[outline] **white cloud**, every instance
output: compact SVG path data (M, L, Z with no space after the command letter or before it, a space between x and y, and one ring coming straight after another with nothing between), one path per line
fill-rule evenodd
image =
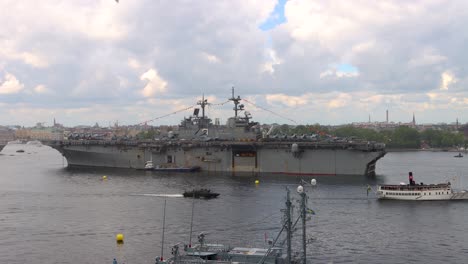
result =
M121 19L122 9L108 1L65 2L47 1L43 1L39 3L31 3L26 9L23 3L12 3L6 4L10 12L16 14L5 19L12 19L12 25L18 25L17 29L8 28L22 34L33 32L33 30L46 30L48 27L56 31L81 34L88 37L100 40L111 39L119 39L125 36L127 31L127 25L123 23ZM128 2L125 7L132 8ZM20 16L14 17L20 13ZM2 9L6 8L3 5Z
M273 104L278 103L291 107L294 107L300 105L304 105L308 103L308 100L303 97L294 96L290 96L283 94L266 94L266 99L269 104Z
M337 71L336 74L337 77L340 78L344 78L344 77L348 78L355 77L359 76L359 72L355 71L349 72Z
M328 46L332 49L336 49L336 44L341 41L354 38L353 34L360 33L361 30L360 25L365 21L360 21L354 18L360 13L359 9L354 6L354 3L342 2L336 5L328 1L316 2L305 0L291 0L286 3L285 12L288 22L286 26L290 32L291 37L301 42L308 41L315 39L324 45ZM334 12L329 12L335 8L350 10L346 13ZM361 10L363 13L367 10Z
M48 66L49 62L44 58L46 57L38 52L18 51L19 48L14 46L12 42L7 42L3 41L2 43L0 40L0 58L4 57L3 58L7 60L17 60L21 61L26 64L32 66L36 68L44 68Z
M212 54L210 54L206 52L202 52L201 55L203 59L211 63L220 63L221 61L218 57Z
M45 85L41 84L34 87L34 92L40 94L42 94L51 93L51 92Z
M160 77L156 69L149 69L148 71L141 75L140 79L144 81L147 81L147 83L143 89L141 90L141 94L145 97L152 97L156 95L157 93L161 93L166 92L167 86L168 85L167 81L166 81Z
M422 49L422 51L420 54L416 54L416 57L412 59L408 62L409 66L414 67L424 66L429 65L438 64L447 60L447 57L441 55L431 47L429 47L425 49Z
M209 94L223 101L230 96L230 86L235 83L237 93L260 106L265 105L290 116L305 116L300 122L337 123L367 118L370 113L384 113L388 107L394 119L400 118L406 122L408 111L427 111L427 118L443 121L456 115L465 122L467 92L460 91L468 84L468 55L464 53L468 31L460 30L460 26L468 23L468 2L435 0L406 2L389 0L383 1L288 0L285 6L285 22L266 32L257 28L272 12L278 0L252 1L199 1L188 6L176 1L122 1L118 4L111 0L89 1L34 1L26 5L20 1L0 1L0 10L10 10L0 17L0 71L10 70L15 76L0 80L3 93L21 93L21 96L2 96L0 115L5 116L6 110L34 100L34 106L29 106L32 113L36 107L43 116L33 115L37 118L47 119L48 109L67 114L66 119L76 123L87 122L85 109L99 112L103 120L128 119L127 123L155 115L152 103L161 104L163 100L173 100L174 107L161 109L162 116L168 110L193 105L202 93ZM231 113L232 106L221 106L213 113L221 117ZM23 117L27 112L14 112L11 123L31 119ZM346 72L346 67L332 67L340 62L345 62L359 70ZM275 117L258 113L260 122L276 121ZM160 122L178 123L180 116L167 121ZM48 96L37 96L48 92Z
M118 77L119 81L119 87L121 88L125 88L129 86L129 80L127 78L120 76Z
M35 54L28 52L21 52L21 53L17 55L13 55L13 57L15 57L19 58L25 63L34 67L41 68L47 67L48 65L48 63L44 57L40 55Z
M371 40L373 39L369 40L368 40L365 42L358 43L353 46L351 50L352 50L352 52L357 54L361 53L366 52L373 49L376 43L375 44L375 40Z
M128 61L128 66L133 69L139 69L141 66L141 64L137 59L133 58L129 58Z
M327 70L325 71L320 73L320 75L319 75L321 79L326 77L335 75L335 72L331 70Z
M332 109L337 108L341 108L346 106L352 103L352 99L353 99L351 95L344 93L340 93L338 96L330 101L327 106Z
M281 60L278 57L274 49L267 49L266 51L267 55L267 59L268 61L262 65L261 70L261 72L267 72L271 74L273 74L275 70L274 71L274 67L275 65L279 65L281 64Z
M333 70L327 70L323 72L321 72L319 76L321 80L322 79L328 77L347 78L357 77L359 76L359 72L357 71L343 72L345 71L338 71L335 69L331 69Z
M13 74L7 73L6 72L3 82L0 78L0 94L14 94L19 92L24 89L24 84L21 83Z
M440 90L448 90L451 85L457 82L457 80L453 74L449 71L446 71L441 74L441 83Z

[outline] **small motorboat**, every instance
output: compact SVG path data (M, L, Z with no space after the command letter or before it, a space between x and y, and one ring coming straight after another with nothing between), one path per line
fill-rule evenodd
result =
M460 152L459 154L454 156L454 157L459 158L463 157L463 156Z
M146 161L145 165L144 170L154 170L154 166L152 161Z
M201 198L208 199L215 198L219 196L219 193L215 193L208 189L194 189L191 191L185 191L183 194L184 197L193 198Z
M15 152L19 153L23 153L26 152L22 149L20 149Z

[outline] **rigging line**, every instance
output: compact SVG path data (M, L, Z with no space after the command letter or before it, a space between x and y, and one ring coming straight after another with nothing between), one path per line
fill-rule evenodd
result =
M220 106L222 106L230 102L228 101L230 100L223 102L222 103L218 103L214 104L210 103L206 106L208 106L208 110L210 111L212 110L216 111L220 109ZM212 112L209 112L209 116L211 116Z
M148 120L139 123L136 125L141 125L150 122L152 122L159 119L181 112L188 110L197 106L198 105L195 105L182 109L176 111L171 113ZM224 105L230 101L228 100L226 101L221 103L213 104L209 104L209 106L220 106Z
M221 106L229 102L229 101L229 100L222 103L212 104L210 102L209 106Z
M137 125L141 125L149 122L152 122L165 117L185 111L195 107L195 105L182 109L176 111L168 114L166 114L162 116L157 117L150 120L144 121L137 124Z
M249 101L244 98L245 99L241 99L248 103L254 106L255 107L268 112L272 114L282 118L293 122L293 123L297 124L298 123L294 120L281 115L274 112L265 108L259 106Z
M239 225L233 226L230 228L239 228L249 226L260 224L264 224L266 219L274 216L280 214L280 212L276 213L274 213L270 215L265 216L264 218L258 221L250 223ZM198 229L203 229L203 227L198 227Z
M270 218L271 217L275 216L281 213L282 212L278 212L270 215L265 216L265 217L258 221L250 223L240 225L232 226L230 227L233 228L239 228L249 226L260 224L264 224L266 219ZM203 230L207 230L205 229L207 228L203 229L203 227L198 227L198 229ZM197 230L196 230L193 232L201 232ZM221 229L219 230L223 230L225 229Z
M295 222L292 226L290 232L294 232L292 231L295 230L295 227L301 218L301 215L299 215ZM285 243L286 241L286 237L285 239L282 239L284 240L280 243L282 247Z
M249 223L241 225L236 226L237 228L242 227L254 225L258 224L265 223L264 221L269 218L277 215L281 213L282 212L277 212L266 216L260 220L252 223Z

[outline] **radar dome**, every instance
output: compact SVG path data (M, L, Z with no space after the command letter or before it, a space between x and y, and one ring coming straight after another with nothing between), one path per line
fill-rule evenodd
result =
M297 192L299 193L303 193L304 191L304 189L302 185L299 185L297 188Z

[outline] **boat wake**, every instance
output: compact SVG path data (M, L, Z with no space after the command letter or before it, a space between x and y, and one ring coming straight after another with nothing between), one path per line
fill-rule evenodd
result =
M140 196L157 197L162 197L175 198L179 198L183 197L183 194L130 194L133 196Z

